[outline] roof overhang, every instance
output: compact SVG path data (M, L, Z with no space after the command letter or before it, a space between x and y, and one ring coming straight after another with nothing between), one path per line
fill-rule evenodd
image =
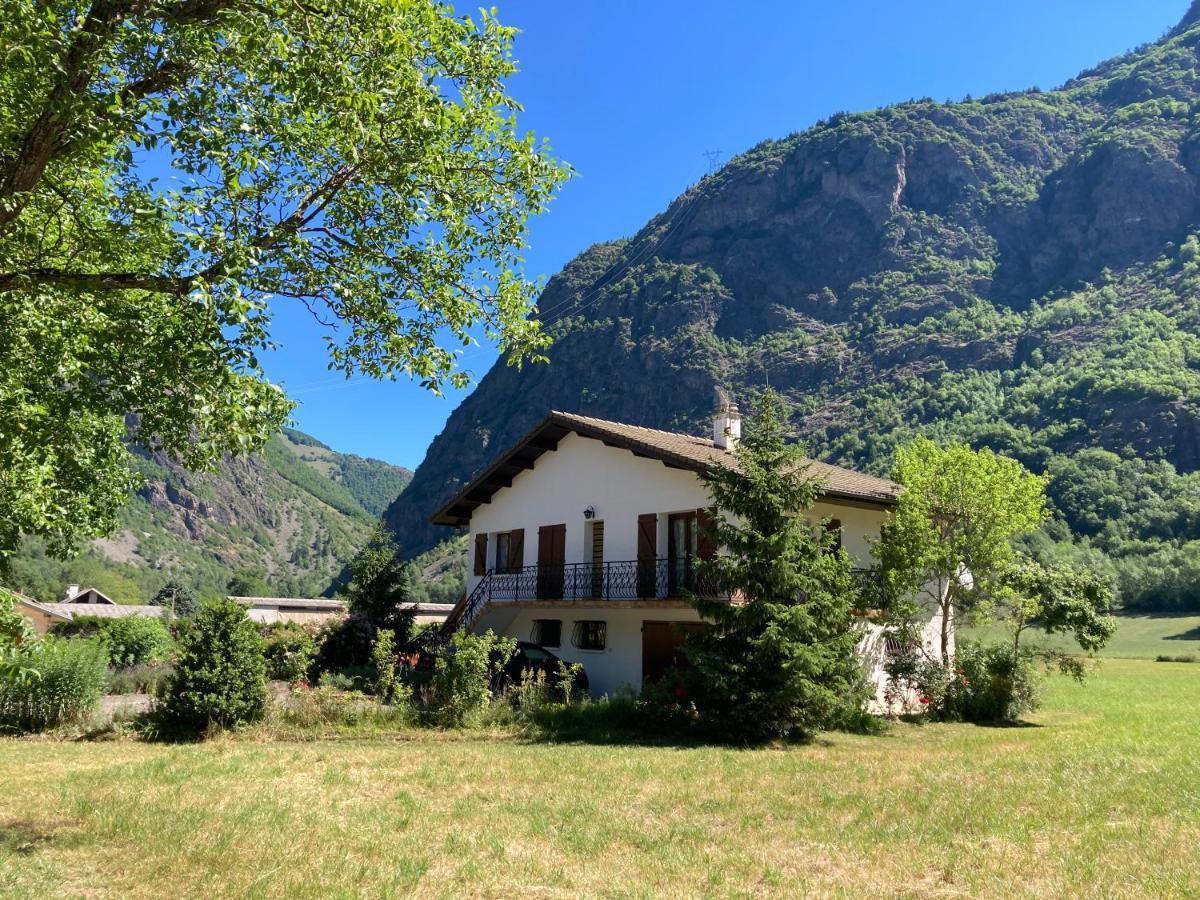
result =
M633 437L614 433L557 413L552 412L498 459L462 489L429 519L432 524L459 527L468 526L473 512L480 506L489 502L500 489L512 486L513 480L523 472L534 468L536 462L543 454L556 451L561 440L571 433L601 441L605 445L629 451L636 456L660 461L667 467L691 471L704 476L715 464L699 460ZM895 497L873 497L826 489L821 498L849 505L872 509L885 509L896 505Z

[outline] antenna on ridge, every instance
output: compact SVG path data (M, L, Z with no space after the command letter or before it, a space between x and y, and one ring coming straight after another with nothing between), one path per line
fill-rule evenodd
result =
M702 155L708 160L708 175L714 175L720 167L721 149L705 151Z

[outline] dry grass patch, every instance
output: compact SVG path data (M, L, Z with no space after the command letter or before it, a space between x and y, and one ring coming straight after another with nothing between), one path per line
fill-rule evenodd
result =
M1200 892L1199 667L1113 660L1087 688L1056 680L1034 727L994 729L962 725L897 726L885 737L832 735L811 746L761 750L596 745L406 732L404 738L297 743L232 737L201 745L163 746L130 741L98 744L0 740L0 823L20 823L0 844L0 894L7 896L184 897L469 896L757 896L806 892L825 895L1176 895Z

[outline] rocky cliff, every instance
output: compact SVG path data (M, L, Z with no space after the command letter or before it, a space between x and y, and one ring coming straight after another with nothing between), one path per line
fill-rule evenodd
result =
M801 134L762 143L688 190L630 240L590 247L548 283L539 314L556 339L549 366L495 367L453 414L409 486L384 515L407 552L417 554L448 535L426 523L431 511L552 407L652 426L704 431L716 387L744 401L767 380L788 397L795 432L817 456L883 472L896 445L918 431L992 446L1054 476L1055 521L1039 539L1045 554L1091 554L1112 567L1130 602L1178 603L1200 590L1200 459L1200 118L1200 3L1162 40L1088 70L1061 87L945 103L918 100L868 113L836 115ZM1170 570L1139 594L1137 583Z

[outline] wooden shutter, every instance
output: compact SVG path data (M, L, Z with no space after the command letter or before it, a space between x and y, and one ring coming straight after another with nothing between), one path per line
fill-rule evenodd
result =
M697 544L697 554L702 561L711 559L716 555L715 533L714 535L715 519L712 511L708 509L698 509L697 514L698 537Z
M524 538L524 529L517 529L510 532L509 545L509 554L507 562L509 571L514 572L518 571L523 568L524 554L523 544Z
M829 552L836 552L842 549L842 523L840 519L835 518L830 519L826 530L831 534L833 539L829 546Z
M473 571L475 576L481 576L486 574L487 568L487 559L486 561L488 539L486 533L480 533L475 536L475 542L474 565Z

